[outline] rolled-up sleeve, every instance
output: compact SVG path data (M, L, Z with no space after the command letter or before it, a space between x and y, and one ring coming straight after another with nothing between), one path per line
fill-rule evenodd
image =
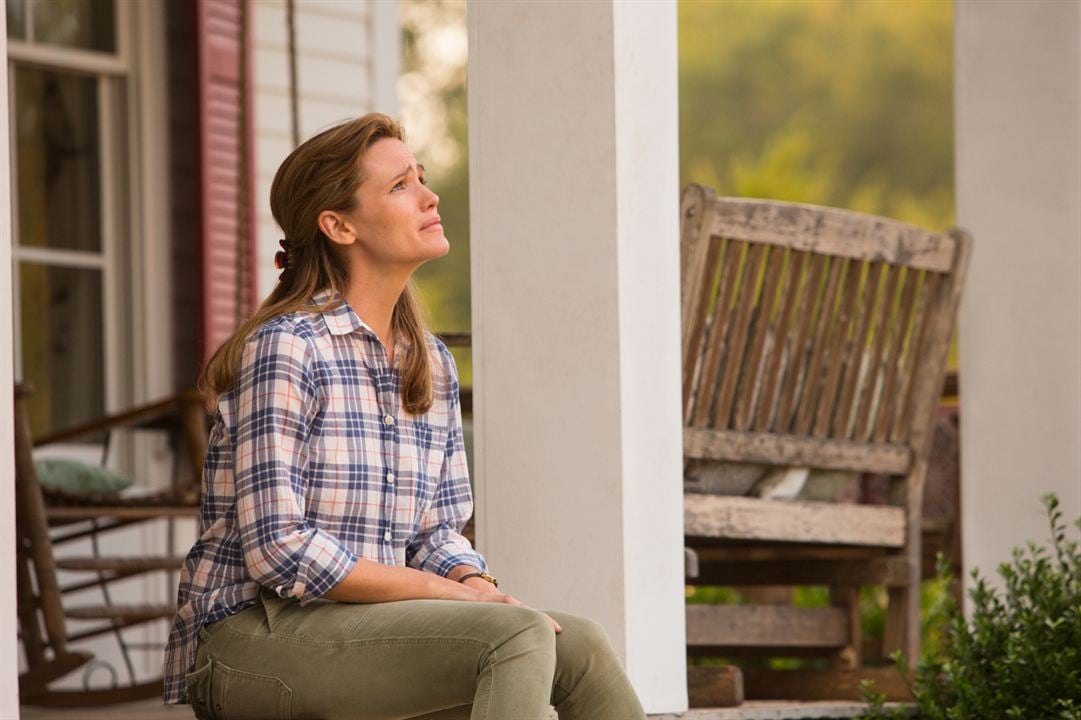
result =
M345 578L357 562L357 556L334 536L310 524L305 515L305 497L308 481L308 440L318 409L318 391L312 369L314 354L309 340L278 324L262 327L244 346L236 407L235 472L237 520L245 566L254 581L284 597L296 597L303 605L327 592Z
M421 519L417 532L407 548L406 560L408 566L445 576L457 565L469 565L487 573L488 568L484 558L461 533L473 512L473 500L465 451L456 363L448 349L437 340L437 348L447 375L447 398L450 423L445 451L438 484L430 506Z

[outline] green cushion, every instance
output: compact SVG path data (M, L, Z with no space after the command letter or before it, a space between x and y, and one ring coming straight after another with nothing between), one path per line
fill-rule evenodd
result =
M74 493L118 493L132 485L133 481L106 468L64 459L45 459L34 462L40 483L44 486Z

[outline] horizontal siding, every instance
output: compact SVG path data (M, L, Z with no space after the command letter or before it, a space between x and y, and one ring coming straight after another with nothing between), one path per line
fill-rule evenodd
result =
M387 0L295 0L295 11L300 132L301 141L328 125L372 110L373 64L371 38L372 3ZM271 215L269 204L270 183L280 163L292 149L288 38L285 0L252 0L254 85L255 99L255 165L256 175L258 296L265 297L276 283L279 272L272 264L281 233Z

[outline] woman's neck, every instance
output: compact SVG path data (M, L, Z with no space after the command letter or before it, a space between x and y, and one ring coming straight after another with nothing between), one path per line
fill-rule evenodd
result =
M389 363L393 363L394 343L391 326L394 308L411 274L391 271L379 271L377 272L352 272L349 287L345 293L345 298L354 311L375 333L386 348Z

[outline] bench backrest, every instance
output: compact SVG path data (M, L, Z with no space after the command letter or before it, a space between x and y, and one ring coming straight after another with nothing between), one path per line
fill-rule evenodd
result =
M891 219L798 203L716 197L710 188L692 184L684 190L681 206L683 385L685 455L689 458L755 462L906 475L927 449L933 413L940 392L971 242L962 230L934 233Z

